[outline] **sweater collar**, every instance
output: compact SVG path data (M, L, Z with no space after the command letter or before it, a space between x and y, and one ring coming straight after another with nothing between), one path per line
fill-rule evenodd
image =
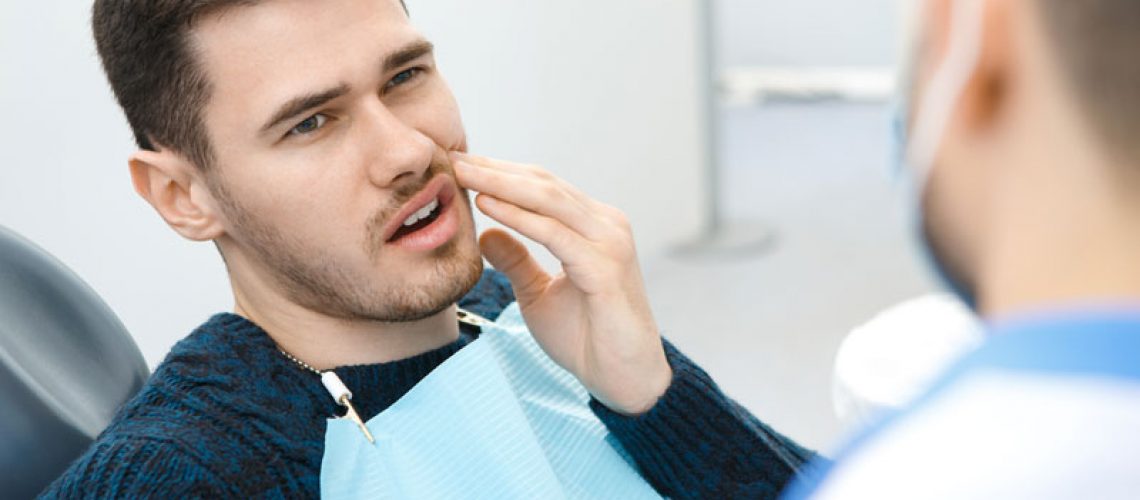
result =
M431 372L474 339L477 334L468 328L462 328L459 339L444 346L412 357L384 363L336 367L332 369L353 393L353 404L362 418L367 421L395 403ZM304 394L313 404L316 411L328 418L341 413L338 406L324 389L317 375L299 366L284 356L267 332L246 318L230 313L214 315L209 322L219 324L226 333L226 342L254 373L263 373L276 383L284 385L283 390L291 390L288 386L292 385L299 394Z

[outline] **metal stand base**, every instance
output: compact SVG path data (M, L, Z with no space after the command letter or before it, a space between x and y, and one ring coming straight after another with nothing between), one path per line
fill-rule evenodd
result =
M778 239L775 229L769 225L758 221L739 220L720 223L715 231L679 245L669 251L670 256L681 259L714 261L725 260L740 260L760 257L775 249Z

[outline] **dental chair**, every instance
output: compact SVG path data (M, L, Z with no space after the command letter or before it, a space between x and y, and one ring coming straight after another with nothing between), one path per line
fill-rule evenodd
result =
M119 407L140 389L149 372L140 352L122 324L96 293L61 263L35 245L0 226L0 498L32 498L68 468L107 425Z

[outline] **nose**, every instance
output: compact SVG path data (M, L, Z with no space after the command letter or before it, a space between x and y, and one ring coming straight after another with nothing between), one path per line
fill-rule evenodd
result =
M391 111L382 102L376 101L367 111L361 139L364 146L367 175L371 183L381 188L390 188L409 179L421 178L429 168L436 149L435 143L426 135Z

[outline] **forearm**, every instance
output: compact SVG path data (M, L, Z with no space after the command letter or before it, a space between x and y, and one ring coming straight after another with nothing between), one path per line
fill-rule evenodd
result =
M793 478L807 467L807 463L817 458L815 454L769 428L724 394L704 371L666 342L666 353L675 374L669 389L651 410L637 417L629 417L613 412L596 400L591 403L592 408L632 457L650 483L662 494L674 498L775 498Z
M217 478L189 455L166 443L143 439L109 443L97 443L69 467L67 471L38 496L44 499L66 498L105 499L130 498L222 498L236 496L225 483Z

